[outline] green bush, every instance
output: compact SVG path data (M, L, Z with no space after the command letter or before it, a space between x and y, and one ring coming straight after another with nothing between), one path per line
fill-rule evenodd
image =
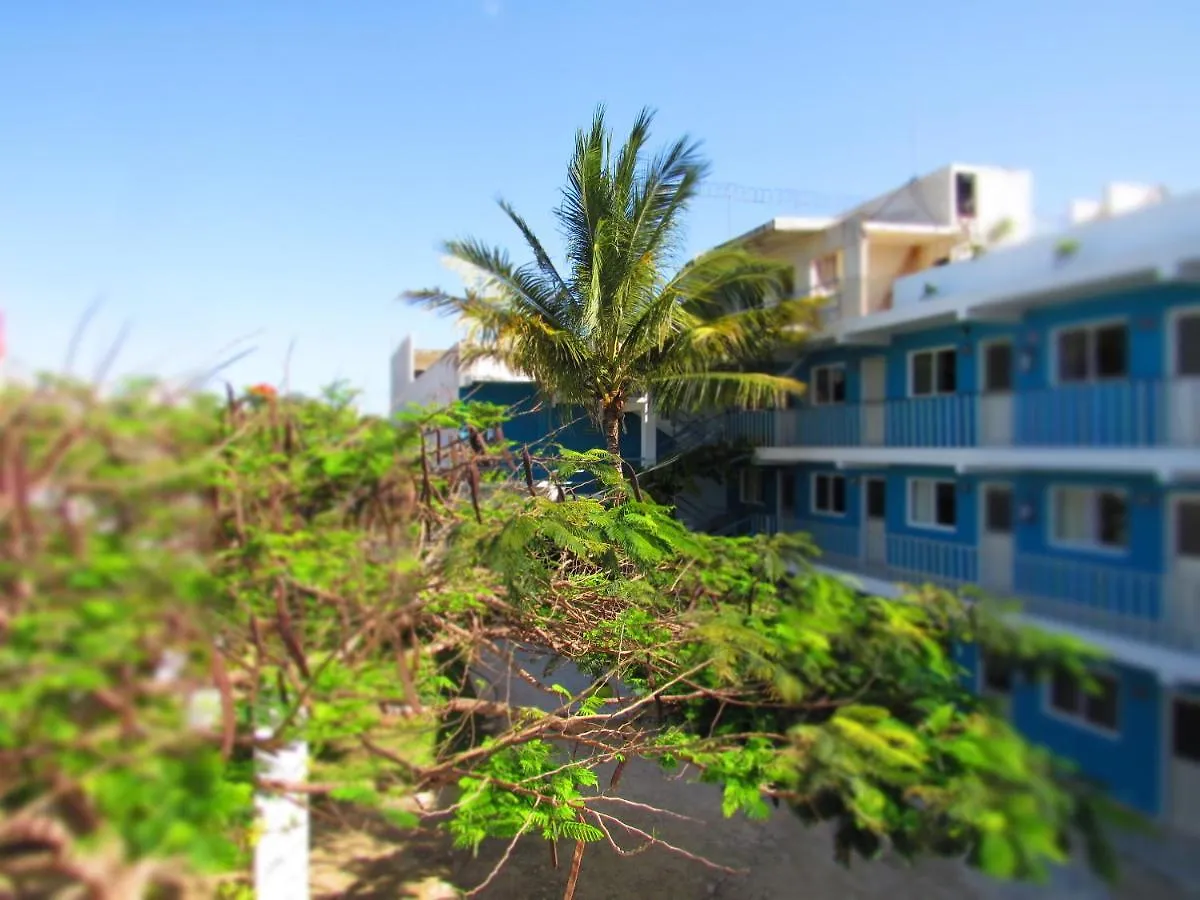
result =
M688 764L724 788L726 814L766 815L773 800L806 818L836 820L838 858L881 853L962 855L995 875L1034 878L1065 857L1070 830L1081 827L1099 866L1110 869L1091 800L1051 757L1027 744L966 689L950 649L957 643L986 642L1035 674L1055 665L1082 671L1083 649L1008 627L986 610L930 590L896 603L863 596L811 569L812 548L801 536L729 539L692 534L619 475L605 451L535 460L502 440L503 409L464 404L395 421L359 414L348 391L334 388L319 398L281 397L263 386L233 397L166 397L156 384L133 383L102 399L81 385L49 378L33 388L8 389L0 405L0 876L20 891L85 884L102 896L141 896L159 883L213 888L213 873L244 871L253 842L252 793L301 787L312 800L369 808L395 824L446 828L463 848L492 838L645 843L596 797L619 789L623 767L633 758ZM542 650L596 675L590 688L574 696L543 674L518 673L546 691L540 709L515 709L476 694L479 655L515 647ZM314 763L305 786L257 783L251 755L297 739L307 740ZM534 482L590 471L598 492L557 502L537 494ZM453 815L428 818L407 803L415 791L457 791ZM217 692L220 710L202 728L188 722L199 689ZM617 764L603 785L596 769Z

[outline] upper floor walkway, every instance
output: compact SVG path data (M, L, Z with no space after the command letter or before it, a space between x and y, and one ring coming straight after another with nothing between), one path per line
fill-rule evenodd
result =
M799 409L728 412L727 434L766 447L1011 448L1086 448L1109 449L1163 448L1200 449L1200 376L1164 379L1138 379L1072 383L1019 391L999 390L974 393L961 392L853 402L843 400L815 403Z
M1143 645L1183 653L1200 661L1200 573L1192 566L1174 566L1164 571L1145 571L1124 565L1118 560L1083 562L1064 555L1023 551L996 553L985 539L977 544L908 534L891 533L873 523L849 525L808 517L782 517L771 514L756 514L746 522L752 533L801 532L809 535L820 552L817 562L830 569L864 578L864 589L884 593L883 584L931 585L997 600L1018 602L1022 611L1047 622L1064 623L1100 635L1114 635Z

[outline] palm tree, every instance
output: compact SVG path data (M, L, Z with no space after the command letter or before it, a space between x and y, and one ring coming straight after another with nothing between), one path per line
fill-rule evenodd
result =
M516 267L506 252L469 239L448 242L446 252L479 272L480 286L457 297L437 289L408 292L405 297L419 305L463 318L470 331L463 358L492 358L533 379L553 402L581 405L601 428L608 450L618 457L620 428L627 402L649 395L660 414L723 406L755 407L781 402L787 394L800 392L803 385L790 378L758 371L777 348L802 339L814 321L812 303L802 300L769 301L788 295L791 268L730 245L712 250L675 269L683 238L683 216L708 168L696 144L685 137L654 157L645 153L654 114L643 109L623 145L615 152L602 107L596 111L590 128L578 132L560 207L555 212L565 240L565 266L559 268L523 218L506 201L499 204L523 236L533 259Z

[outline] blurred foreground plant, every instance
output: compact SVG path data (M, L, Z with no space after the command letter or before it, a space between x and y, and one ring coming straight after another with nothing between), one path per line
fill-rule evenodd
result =
M1082 673L1086 655L1068 643L1010 628L981 607L929 590L897 602L862 596L811 569L812 549L801 536L727 540L692 533L613 468L606 450L537 460L503 440L504 410L479 404L411 415L399 423L360 414L342 388L310 400L256 387L243 396L168 398L152 384L133 384L102 401L77 384L49 381L5 394L0 409L0 883L31 897L82 887L105 899L213 889L212 874L244 871L253 842L252 792L281 791L308 797L319 815L349 805L404 827L446 827L461 847L476 848L487 839L567 841L572 849L566 892L574 892L589 842L656 846L719 867L628 822L619 789L625 768L640 757L670 767L685 763L724 788L726 814L767 815L770 801L837 825L836 855L959 855L999 876L1037 877L1066 854L1071 829L1080 830L1101 869L1110 867L1091 801L1046 754L1028 745L965 688L952 647L978 641L1004 652L1033 677L1055 666ZM300 739L309 742L313 768L305 784L263 783L252 756ZM594 490L554 502L536 485L577 483L588 472ZM554 682L552 666L565 659L589 675L582 691ZM522 705L506 700L508 683L525 684L540 700ZM202 690L220 698L215 716L197 715ZM433 808L413 802L424 791L442 798Z

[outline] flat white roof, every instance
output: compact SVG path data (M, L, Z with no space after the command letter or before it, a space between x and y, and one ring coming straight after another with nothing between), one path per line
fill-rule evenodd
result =
M782 233L813 234L823 231L837 224L841 219L837 217L776 217L752 229L725 242L722 246L744 243L769 235Z

